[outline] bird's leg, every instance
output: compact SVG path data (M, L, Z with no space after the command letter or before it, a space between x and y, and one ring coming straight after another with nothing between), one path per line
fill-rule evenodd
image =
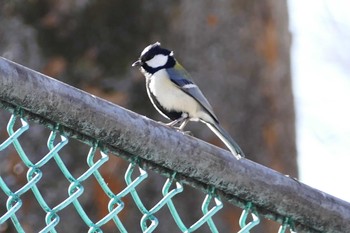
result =
M169 123L166 123L166 125L171 127L175 127L175 125L177 125L179 123L184 121L184 120L181 116L181 118L175 120Z
M177 119L171 122L166 124L168 126L172 127L185 134L187 134L191 135L191 132L189 131L183 131L184 127L186 126L189 121L189 118L187 113L183 113L180 118ZM180 124L180 127L175 127L175 125L178 125L176 124Z
M183 124L181 123L186 120L188 118L188 114L187 113L183 113L180 118L177 119L171 122L166 124L168 126L173 127L177 124L179 123Z
M185 131L183 130L186 125L187 125L190 120L189 118L186 118L181 124L179 128L177 129L180 131L184 133L185 134L192 135L191 131Z
M184 128L188 123L190 121L189 118L186 118L182 123L179 128L179 130L182 130L182 132Z

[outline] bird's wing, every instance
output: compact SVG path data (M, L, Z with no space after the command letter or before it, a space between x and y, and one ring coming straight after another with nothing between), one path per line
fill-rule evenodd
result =
M212 107L201 91L198 87L192 80L188 72L178 63L177 63L174 68L170 68L166 69L171 81L178 86L181 90L190 95L197 101L198 101L203 108L208 111L209 114L213 117L215 121L219 121L214 113L214 112Z

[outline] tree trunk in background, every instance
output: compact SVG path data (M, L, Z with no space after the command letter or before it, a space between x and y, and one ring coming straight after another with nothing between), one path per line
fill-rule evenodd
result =
M247 158L292 176L297 177L294 107L291 84L289 51L290 45L290 35L288 29L288 17L286 1L262 0L258 1L231 0L211 1L178 1L169 3L161 0L136 2L130 1L72 1L59 0L55 1L0 2L0 54L8 58L140 113L159 120L163 120L151 105L146 95L144 79L139 72L132 70L130 66L145 46L158 40L166 47L173 50L178 59L190 73L212 105L221 123L239 144L245 153ZM175 198L175 203L180 215L187 226L192 225L201 216L200 207L204 195L186 186L185 193ZM95 183L86 185L87 192L81 202L96 221L106 214L108 198L97 190L99 186ZM214 220L221 232L234 232L238 230L238 220L241 210L226 203L224 209L215 216ZM103 175L113 190L121 190L124 186L123 174L125 170L126 163L112 157L108 164L103 169ZM151 179L147 180L148 184L140 186L140 195L148 208L161 199L161 189L165 179L150 172ZM141 215L128 196L125 200L127 204L120 217L130 232L140 232L139 222ZM61 217L70 220L59 224L58 231L67 232L67 228L79 232L87 230L72 206L66 209ZM35 214L43 212L38 205L26 202L25 218L20 219L29 228L28 232L37 232L32 220L44 224L43 219ZM189 127L195 136L225 148L218 138L202 123L190 123ZM82 149L73 143L68 151L77 156L64 161L73 169L87 169L81 163L86 155L87 148ZM165 207L157 216L160 223L156 232L179 232ZM277 226L266 221L250 232L277 232ZM41 147L35 144L32 154L42 155L46 150L44 142ZM47 192L52 194L58 188L65 190L65 184L56 183ZM103 228L107 232L115 231L115 225L111 224ZM61 173L48 167L51 172L49 177L56 177ZM65 198L65 192L60 192L54 197L60 200ZM0 201L0 213L4 213L4 202ZM210 232L206 226L201 228L199 232ZM14 232L10 225L6 232ZM39 142L47 140L46 130L45 136ZM8 165L6 169L12 171L12 166ZM9 164L19 163L10 160ZM41 135L39 128L37 135Z
M175 50L175 55L188 70L207 97L222 124L239 144L245 153L247 158L286 174L297 177L297 170L295 136L295 122L294 107L291 83L290 60L290 35L288 29L288 14L286 1L274 1L270 0L258 1L247 1L243 0L235 1L208 1L183 1L175 8L170 16L171 26L165 45ZM222 145L215 135L208 130L205 125L201 125L201 133L204 138L214 143ZM272 230L264 222L264 226L260 225L260 232L276 232L276 229Z
M171 16L171 30L165 46L173 48L178 59L186 67L209 100L223 125L241 145L248 158L282 172L295 176L297 175L295 140L294 109L290 72L290 35L288 29L288 17L286 1L257 1L253 3L245 1L230 1L184 1L173 11L178 13ZM214 135L208 131L204 136L216 140Z

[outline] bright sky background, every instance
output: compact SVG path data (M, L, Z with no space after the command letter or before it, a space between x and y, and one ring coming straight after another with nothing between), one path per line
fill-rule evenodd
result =
M350 202L350 187L349 183L350 173L350 0L289 0L290 28L292 35L292 66L293 84L297 116L297 142L298 148L300 176L301 181L313 187Z

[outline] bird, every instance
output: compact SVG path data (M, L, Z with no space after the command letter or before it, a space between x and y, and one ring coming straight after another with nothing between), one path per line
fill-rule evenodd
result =
M141 53L140 57L131 66L138 67L146 80L146 88L149 99L157 111L166 118L172 121L166 124L171 127L176 127L176 125L181 125L176 128L182 131L189 121L199 121L207 125L222 141L236 158L240 159L245 156L241 148L224 128L220 124L217 117L214 112L212 107L199 88L193 81L190 75L178 61L174 58L174 52L162 47L159 41L147 46Z

